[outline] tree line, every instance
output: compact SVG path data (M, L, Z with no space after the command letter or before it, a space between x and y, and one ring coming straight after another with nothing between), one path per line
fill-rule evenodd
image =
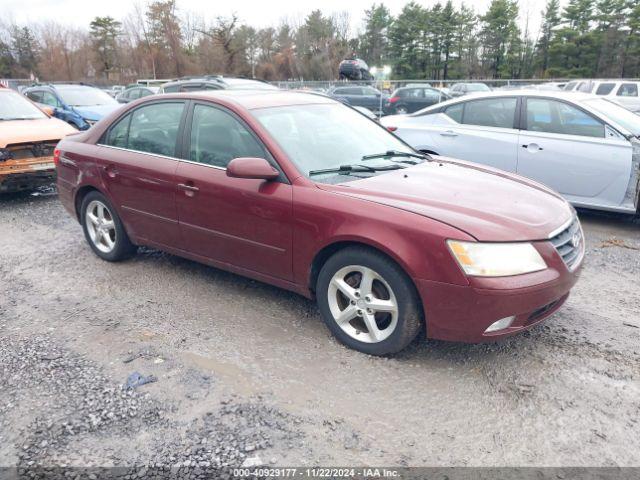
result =
M257 29L240 21L239 16L220 17L208 22L201 16L180 10L175 0L154 0L144 7L138 6L124 18L96 17L85 30L52 21L25 25L0 23L0 78L37 78L44 81L85 80L100 83L123 83L139 78L167 78L204 74L236 75L274 80L334 80L340 60L353 57L363 58L370 66L391 65L393 78L415 79L604 77L640 77L640 3L636 0L569 0L563 7L558 0L548 0L542 13L540 32L532 32L528 27L534 20L521 11L517 0L492 0L487 12L481 13L463 4L457 8L450 0L427 8L410 0L395 17L384 3L376 3L364 11L361 28L352 33L350 12L324 13L318 8L299 21L283 20L278 26Z

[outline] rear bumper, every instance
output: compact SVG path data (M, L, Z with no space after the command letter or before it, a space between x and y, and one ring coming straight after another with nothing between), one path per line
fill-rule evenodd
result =
M416 284L423 301L426 320L427 336L436 339L474 343L493 341L520 333L542 322L560 308L568 297L571 289L577 281L581 270L581 264L574 271L570 271L562 264L551 265L548 271L516 277L506 277L502 279L492 279L489 283L490 288L480 288L476 285L460 286L425 280L417 280ZM497 321L509 317L514 317L510 326L495 332L485 333L488 327ZM517 279L517 288L514 288L514 279ZM528 276L531 283L527 286ZM539 282L544 277L545 282Z
M52 168L48 169L37 170L21 169L11 173L5 173L0 168L0 193L16 192L20 191L31 190L41 186L47 186L56 182L56 172L52 165Z

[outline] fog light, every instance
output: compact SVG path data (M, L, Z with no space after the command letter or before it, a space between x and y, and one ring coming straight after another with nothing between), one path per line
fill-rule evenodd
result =
M506 328L510 326L513 321L515 317L516 316L511 316L499 320L490 325L485 331L484 333L489 333L501 330Z

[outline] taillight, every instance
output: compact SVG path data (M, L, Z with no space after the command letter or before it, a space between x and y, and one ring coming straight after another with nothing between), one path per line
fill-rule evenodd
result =
M393 126L387 126L386 129L391 132L395 132L398 128L399 127Z
M56 148L57 149L54 149L53 157L53 161L56 167L60 166L59 165L60 157L60 150Z
M396 96L389 98L389 103L394 103L398 101L399 99L400 101L400 97Z

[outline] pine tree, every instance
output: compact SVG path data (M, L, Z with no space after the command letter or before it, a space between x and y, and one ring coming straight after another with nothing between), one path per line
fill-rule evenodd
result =
M105 17L96 17L90 24L90 34L93 41L93 47L98 60L101 66L101 70L106 76L114 68L117 62L118 49L117 40L118 36L121 35L121 23L109 16Z
M483 24L481 34L484 52L484 60L490 74L495 78L513 75L518 69L517 63L521 46L520 41L520 32L517 25L518 7L516 0L493 0L486 14L480 18Z
M380 66L387 62L388 56L388 41L387 37L388 29L392 22L392 18L389 9L382 3L380 4L373 4L369 9L365 11L364 32L360 38L360 54L369 65L376 65Z

